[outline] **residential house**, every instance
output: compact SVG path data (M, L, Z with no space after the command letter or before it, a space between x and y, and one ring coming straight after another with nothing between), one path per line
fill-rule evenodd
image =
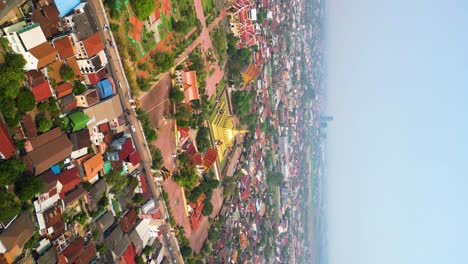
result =
M71 156L73 159L77 159L87 154L88 154L88 149L91 145L89 130L87 129L83 129L77 132L71 133L70 132L69 136L73 146Z
M88 122L89 118L87 115L80 111L78 112L76 112L68 116L70 120L70 125L72 129L72 132L75 132L83 129L86 128L86 123ZM75 99L74 95L73 98Z
M15 155L15 147L11 138L8 133L7 129L4 123L0 121L0 143L1 141L0 148L0 160L3 159L9 159Z
M60 17L63 17L67 15L71 12L79 5L81 1L79 0L54 0L54 2L58 9L60 14ZM52 2L49 0L39 0L38 2L42 2L45 1ZM48 3L46 4L51 4L49 3ZM37 3L35 4L38 5Z
M5 36L8 41L13 52L23 55L26 61L25 70L29 70L38 69L38 59L29 52L30 49L38 45L47 41L45 36L42 31L38 23L30 24L29 26L26 22L22 21L20 22L4 28Z
M104 234L107 230L109 228L113 225L115 219L114 216L111 211L107 211L106 213L99 218L96 222L96 227L99 232L99 234Z
M158 236L159 228L163 223L164 225L164 220L160 219L151 219L147 218L141 220L136 226L134 230L133 230L131 234L132 242L134 243L137 252L142 249L146 246L151 244Z
M30 70L25 73L26 81L29 87L33 87L36 86L45 81L45 77L41 71L37 70Z
M118 262L123 255L126 250L131 243L129 236L122 231L120 225L116 225L109 235L104 239L104 243L107 247L108 251L105 257L109 263L114 263Z
M109 122L111 129L117 131L119 127L126 124L119 122L119 117L124 115L122 107L120 100L118 96L115 96L107 100L102 101L94 105L83 110L83 111L90 119L87 124L87 126L91 132L91 139L96 145L100 142L98 129L98 125Z
M60 99L59 102L60 108L62 113L68 113L76 108L77 104L75 96L72 94L70 94ZM75 125L73 124L75 123L71 122L72 125ZM78 121L76 120L75 120L73 121Z
M22 116L21 123L23 129L26 135L26 137L31 138L37 137L38 135L35 122L30 114L27 113Z
M60 128L56 128L29 140L29 144L31 149L23 158L26 164L27 169L37 175L38 175L52 167L54 165L62 161L70 156L72 149L72 144L66 135L62 132Z
M54 46L58 53L59 59L62 60L69 59L67 58L73 57L77 54L77 50L74 42L71 36L63 36L65 37L60 37L53 40L52 41L52 45Z
M61 205L56 205L43 213L44 223L45 223L45 227L44 229L40 229L41 236L43 236L51 240L55 240L56 239L64 233L67 229L66 223L64 221L62 215L63 209Z
M98 31L98 26L94 17L93 12L90 5L86 1L78 4L68 16L63 17L64 26L75 32L77 40L81 41L91 36ZM64 15L61 10L61 5L56 2L56 4L62 16ZM75 0L67 0L70 1L77 1ZM65 2L64 0L59 2Z
M116 90L115 85L111 77L110 78L104 79L97 83L98 88L100 97L101 99L102 100L112 96L115 94L116 94Z
M136 264L135 260L136 254L135 248L131 243L126 250L121 258L120 263L123 264Z
M67 82L65 82L55 87L56 97L59 98L59 99L72 94L73 90L73 86L69 83Z
M88 89L83 93L79 95L76 95L75 97L77 101L77 106L80 107L86 108L92 106L97 103L99 102L99 97L97 89Z
M31 21L39 24L46 38L50 38L58 34L58 29L60 26L60 16L57 7L53 4L40 8L34 9L31 16Z
M126 213L122 220L121 218L120 225L123 232L127 233L131 231L135 225L137 218L137 214L135 210L136 209L132 209Z
M59 194L61 199L65 199L66 196L72 193L72 191L77 189L80 184L81 180L79 176L79 171L76 167L71 169L62 172L57 175L57 181L61 183L62 187Z
M34 203L35 208L37 212L44 212L50 208L60 199L59 195L62 189L62 183L58 181L57 175L54 174L51 170L47 170L47 171L38 176L44 183L45 185L43 193L39 194L36 201Z
M23 248L25 244L33 235L35 231L35 227L32 221L28 212L23 212L5 229L0 234L0 262L4 261L6 263L13 263L21 256Z
M56 61L57 56L57 52L53 46L49 43L45 42L30 49L29 48L29 53L37 59L37 64L35 68L36 69L40 69Z
M36 261L37 263L38 264L56 264L58 261L57 253L55 248L54 247L50 247L47 251L38 257Z
M88 193L88 208L90 212L97 212L99 208L98 207L99 201L101 198L106 192L107 188L107 184L105 178L101 179L95 183L93 185L90 189Z
M239 48L249 47L257 44L256 29L255 21L257 20L256 9L251 8L251 4L249 0L237 0L232 6L229 14L230 18L230 27L231 31L235 36L240 38Z
M82 166L80 166L81 175L83 176L83 181L93 183L97 182L99 179L99 175L103 175L104 161L102 154L98 153L96 154L89 154L77 160L77 163Z
M82 237L79 237L72 242L71 242L69 246L62 251L59 255L59 264L66 263L86 264L92 262L96 255L96 247L94 241L90 241L86 242Z
M44 101L51 97L52 97L52 91L48 81L45 81L31 88L31 89L34 95L36 102L38 103L42 101Z

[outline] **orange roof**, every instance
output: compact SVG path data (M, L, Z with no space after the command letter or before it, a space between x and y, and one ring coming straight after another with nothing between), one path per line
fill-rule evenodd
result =
M103 43L100 35L99 32L97 32L95 33L86 39L82 41L87 53L88 57L92 57L104 49L104 45Z
M205 169L209 169L213 164L216 160L217 156L217 149L213 149L211 148L207 150L203 158L203 164L205 168Z
M66 82L56 87L55 89L57 93L57 98L61 98L68 95L72 93L73 89L72 85L70 83Z
M187 102L191 102L189 101L200 99L199 93L197 85L197 79L196 72L194 71L186 71L182 73L182 80L184 87L184 93L185 101Z
M62 38L56 39L54 39L52 43L55 48L57 49L60 59L63 60L70 57L74 56L76 53L76 49L74 46L70 37L67 36Z
M80 67L78 65L77 61L75 57L71 57L66 60L66 61L69 67L71 67L73 69L75 76L81 76Z
M85 181L89 181L92 178L97 175L99 171L103 170L104 164L103 155L99 153L83 162L83 166L85 173Z
M244 83L247 83L251 81L257 77L259 75L260 71L259 67L256 66L252 64L249 64L245 70L244 69L243 75Z
M38 59L38 63L37 67L38 69L42 68L55 61L56 60L57 50L50 44L51 43L45 42L41 44L29 50L29 51L32 55Z
M248 246L247 235L246 237L245 233L241 233L240 238L240 245L242 249L244 249Z

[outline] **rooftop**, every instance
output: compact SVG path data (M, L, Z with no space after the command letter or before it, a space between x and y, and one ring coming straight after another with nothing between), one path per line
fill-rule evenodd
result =
M63 60L70 57L74 56L77 52L75 47L73 44L71 37L67 36L59 38L53 40L52 43L58 52L60 59Z
M34 95L36 102L40 102L49 98L52 97L51 87L50 86L48 81L45 81L40 84L35 86L31 89Z

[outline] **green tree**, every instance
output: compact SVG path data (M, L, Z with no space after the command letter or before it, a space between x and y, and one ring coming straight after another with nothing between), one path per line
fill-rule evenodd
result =
M15 69L22 70L25 65L26 65L26 61L22 55L21 54L13 53L8 53L5 57L6 64L11 68Z
M5 87L4 90L5 96L6 96L10 98L15 98L18 94L20 90L21 86L19 82L15 80L11 80Z
M153 145L150 144L149 147L152 159L152 167L155 168L160 168L163 164L164 161L161 153L160 150Z
M181 254L184 258L184 259L188 258L192 256L192 248L191 250L190 246L184 245L180 247L180 250Z
M84 93L86 90L86 85L79 81L75 81L73 85L73 92L76 96L77 95Z
M189 190L193 189L194 186L198 179L198 175L197 175L194 167L192 166L185 166L181 168L179 173L174 173L173 178L173 179L183 187Z
M44 181L40 178L33 175L27 174L26 174L17 178L15 182L15 192L19 198L23 201L30 201L34 196L43 192L45 187L45 185Z
M49 119L44 115L39 115L36 117L36 121L37 127L38 132L42 133L46 132L50 130L53 124L51 120Z
M191 115L190 111L188 109L185 105L182 105L177 108L177 113L176 111L175 118L178 120L183 120L188 121L190 119Z
M130 0L131 4L133 11L134 9L135 14L140 20L145 21L147 20L150 15L154 12L156 6L154 0Z
M156 54L155 59L155 63L163 72L167 71L173 66L175 58L170 54L165 52L161 52L161 53Z
M204 206L202 210L202 214L205 216L210 216L213 211L213 206L210 200L206 199L205 199L204 203L205 202Z
M108 173L105 177L108 184L112 185L113 187L112 186L113 191L117 192L121 190L127 185L128 181L128 177L127 177L124 175L120 175L120 172L116 170L112 169L112 170L108 172Z
M267 182L268 186L275 187L280 186L282 183L284 179L283 174L280 172L269 172L267 175Z
M172 90L171 88L169 95L171 100L172 100L177 104L181 103L184 99L184 93L177 88L173 88Z
M21 205L20 203L14 195L3 188L0 191L0 203L0 221L4 222L4 223L10 220L17 215L18 215L21 209Z
M19 174L25 170L25 164L21 160L14 158L8 160L0 161L0 186L4 186L9 185L15 182Z
M60 70L60 74L63 80L67 81L73 79L74 77L74 72L72 68L68 66L63 66Z
M197 134L196 139L198 150L202 153L206 152L207 149L211 146L210 137L209 133L210 133L208 128L204 127L200 127Z
M17 107L21 112L25 112L30 111L35 108L36 103L34 94L30 90L26 89L22 89L19 93L17 97L16 102Z

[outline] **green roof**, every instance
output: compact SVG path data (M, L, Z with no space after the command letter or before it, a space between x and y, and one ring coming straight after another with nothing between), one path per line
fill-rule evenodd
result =
M112 166L110 161L106 161L104 164L104 174L106 175L112 170Z
M70 121L72 129L72 132L78 131L84 129L86 126L87 121L88 123L89 118L87 115L82 112L77 112L70 115L69 116Z

